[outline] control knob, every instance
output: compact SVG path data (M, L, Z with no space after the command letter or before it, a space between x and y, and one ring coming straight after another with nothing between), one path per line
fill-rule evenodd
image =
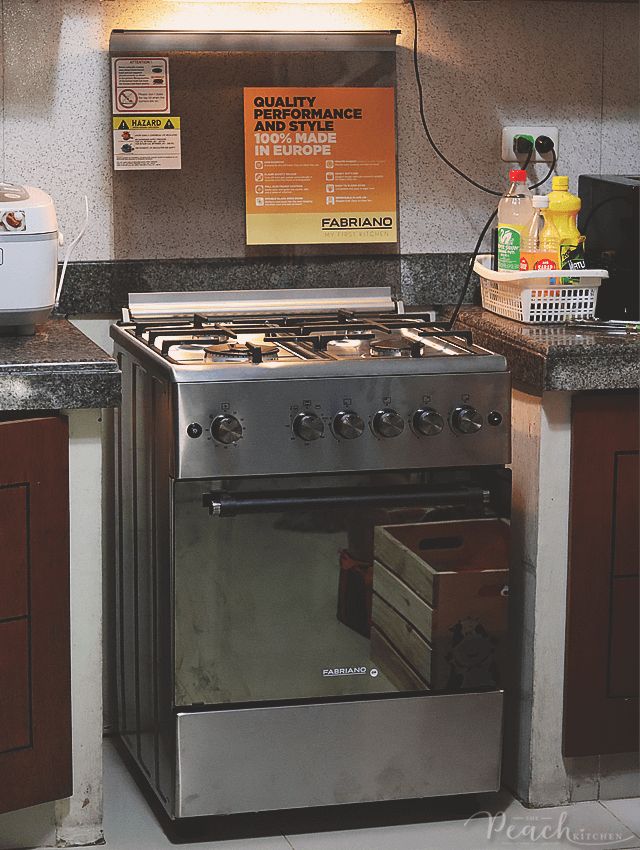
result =
M351 411L339 412L334 419L333 426L336 435L345 439L355 439L359 437L363 434L365 426L364 422L360 416L356 413Z
M404 431L404 419L394 410L388 409L379 411L374 415L372 427L374 431L378 436L386 438L398 437Z
M306 442L312 442L322 437L324 432L324 424L318 415L311 413L300 413L295 419L293 423L294 434Z
M236 417L229 414L223 414L216 417L211 424L211 434L214 440L222 444L228 445L235 443L240 440L243 434L242 426L240 422Z
M432 408L421 408L416 411L413 418L413 426L418 433L425 436L434 436L440 433L443 429L444 425L444 421L442 417L437 411Z
M483 420L479 412L475 408L468 406L456 408L453 412L452 417L452 424L454 429L460 433L465 434L470 434L475 433L482 428Z

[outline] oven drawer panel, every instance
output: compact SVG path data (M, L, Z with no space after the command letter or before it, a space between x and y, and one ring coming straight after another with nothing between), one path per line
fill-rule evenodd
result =
M500 783L503 692L486 692L224 710L177 714L177 760L176 817L189 817L496 791Z
M279 382L276 392L271 381L178 384L176 388L176 478L228 477L346 471L501 465L510 462L510 376L507 372L490 374L452 374L379 376L317 380L290 380ZM340 415L357 415L358 431L341 432ZM459 422L460 411L470 411L477 417L475 423ZM391 432L378 420L383 413L394 418ZM433 419L421 426L419 416L424 412ZM312 420L313 427L303 428L299 420Z

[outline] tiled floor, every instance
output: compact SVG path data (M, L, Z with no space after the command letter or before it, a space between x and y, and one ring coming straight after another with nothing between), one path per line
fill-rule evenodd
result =
M594 802L579 803L567 808L528 810L504 792L495 801L494 812L504 811L504 817L496 816L492 822L486 817L479 817L467 822L463 819L325 832L295 833L264 838L246 838L218 841L210 840L178 845L186 850L315 850L493 850L504 846L540 848L547 850L576 847L618 850L638 850L640 846L640 799L610 801L605 804ZM109 743L105 747L105 837L108 850L163 850L172 846L114 748Z

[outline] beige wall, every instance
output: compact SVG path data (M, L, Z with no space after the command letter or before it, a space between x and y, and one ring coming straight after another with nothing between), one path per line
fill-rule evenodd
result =
M193 3L145 0L0 0L3 17L2 59L4 82L0 160L3 178L39 185L51 193L57 202L62 228L73 236L82 218L82 194L90 196L92 224L78 251L77 259L109 259L113 254L110 147L110 95L107 47L111 28L212 28L401 29L398 70L401 243L403 252L469 251L491 207L491 199L465 184L438 161L426 143L419 122L411 59L412 20L409 6L401 0L373 3ZM507 167L498 160L499 131L502 125L524 122L560 127L560 169L570 175L574 188L578 173L640 171L640 133L638 115L638 4L477 0L417 0L421 22L421 55L427 107L433 133L449 157L483 181L498 188L504 184Z

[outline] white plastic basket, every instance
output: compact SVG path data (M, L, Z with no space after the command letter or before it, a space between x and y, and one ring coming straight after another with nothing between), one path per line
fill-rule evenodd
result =
M555 270L547 272L538 271L496 271L491 268L491 255L479 255L474 264L474 271L480 276L482 303L484 308L499 315L528 324L559 323L577 319L589 319L595 316L598 288L602 280L608 277L608 271L600 269L561 271ZM560 280L561 276L581 279L585 284L565 284L551 282Z

